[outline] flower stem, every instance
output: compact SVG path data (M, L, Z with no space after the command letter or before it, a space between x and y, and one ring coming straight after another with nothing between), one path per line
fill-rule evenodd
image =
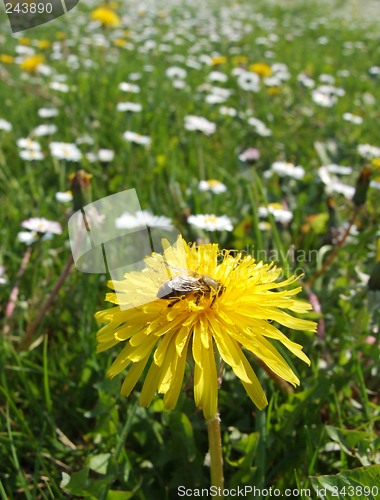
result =
M200 180L205 180L205 171L203 155L202 141L201 132L197 132L197 142L198 158L198 162L199 170Z
M31 256L32 248L33 247L29 246L26 251L23 258L19 269L17 275L17 280L12 289L8 303L6 307L5 317L7 322L4 327L3 332L4 336L8 334L10 330L9 320L12 318L16 304L18 296L21 277L25 271Z
M43 305L36 319L29 325L23 338L17 348L18 352L28 348L33 338L34 334L54 300L64 282L69 274L72 265L74 261L73 254L70 254L70 257L57 282L46 301Z
M307 281L306 285L311 286L318 277L323 274L336 257L340 248L341 248L349 234L350 230L354 223L359 211L360 207L356 206L354 210L352 217L346 230L342 238L338 243L328 259L326 260L321 269L317 272Z
M210 463L211 475L211 486L217 487L220 494L215 498L223 498L224 481L223 468L223 459L221 439L220 418L218 412L213 420L207 420L207 424L209 444Z

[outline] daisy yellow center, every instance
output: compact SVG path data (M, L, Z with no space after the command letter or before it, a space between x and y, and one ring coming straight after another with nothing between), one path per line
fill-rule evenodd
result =
M215 216L209 216L205 217L204 221L207 222L215 223L217 221L217 217Z
M282 210L283 208L283 206L279 203L270 203L269 206L274 209L278 210Z
M206 182L208 183L210 187L215 187L221 184L220 181L213 179L209 180Z

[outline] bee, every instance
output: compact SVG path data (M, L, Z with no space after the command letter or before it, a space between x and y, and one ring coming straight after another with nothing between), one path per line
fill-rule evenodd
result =
M196 297L196 305L198 305L202 296L207 297L213 296L213 298L210 307L212 307L217 297L218 297L223 293L225 289L220 282L206 275L203 275L197 272L171 266L167 266L167 269L183 274L171 277L165 282L164 282L158 291L157 298L164 299L178 299L171 302L168 307L172 307L176 302L180 301L182 297L187 297L192 295Z

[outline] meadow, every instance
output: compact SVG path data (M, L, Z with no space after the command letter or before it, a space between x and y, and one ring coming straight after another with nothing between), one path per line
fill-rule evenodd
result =
M121 216L118 227L174 225L186 242L211 243L277 267L280 283L296 274L298 281L288 283L291 291L302 285L298 298L313 306L306 314L295 308L293 323L270 321L311 360L310 366L273 337L269 342L296 378L281 379L280 358L271 364L259 351L243 349L269 401L261 410L252 402L238 376L228 365L219 369L219 406L225 489L256 486L261 493L248 492L246 498L270 498L269 488L300 498L380 499L380 338L380 136L380 42L378 2L241 1L132 1L101 3L83 0L71 12L45 25L13 34L3 11L0 18L0 500L74 499L143 500L180 498L181 486L193 493L210 487L210 460L206 422L195 402L192 381L194 360L188 358L183 386L174 409L165 411L162 394L155 394L149 407L138 406L147 367L128 397L119 394L127 369L109 379L106 374L122 348L119 343L98 354L96 312L107 309L107 273L82 273L72 263L68 226L70 216L90 202L134 188L142 211ZM303 319L315 322L317 328L303 328ZM215 303L229 295L221 287Z

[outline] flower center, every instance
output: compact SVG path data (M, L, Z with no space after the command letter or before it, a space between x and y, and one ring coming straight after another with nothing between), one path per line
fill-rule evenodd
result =
M220 183L220 181L213 179L209 180L206 182L208 183L210 187L215 187L219 185Z
M205 222L211 222L215 223L217 219L217 217L215 216L209 216L205 217Z

